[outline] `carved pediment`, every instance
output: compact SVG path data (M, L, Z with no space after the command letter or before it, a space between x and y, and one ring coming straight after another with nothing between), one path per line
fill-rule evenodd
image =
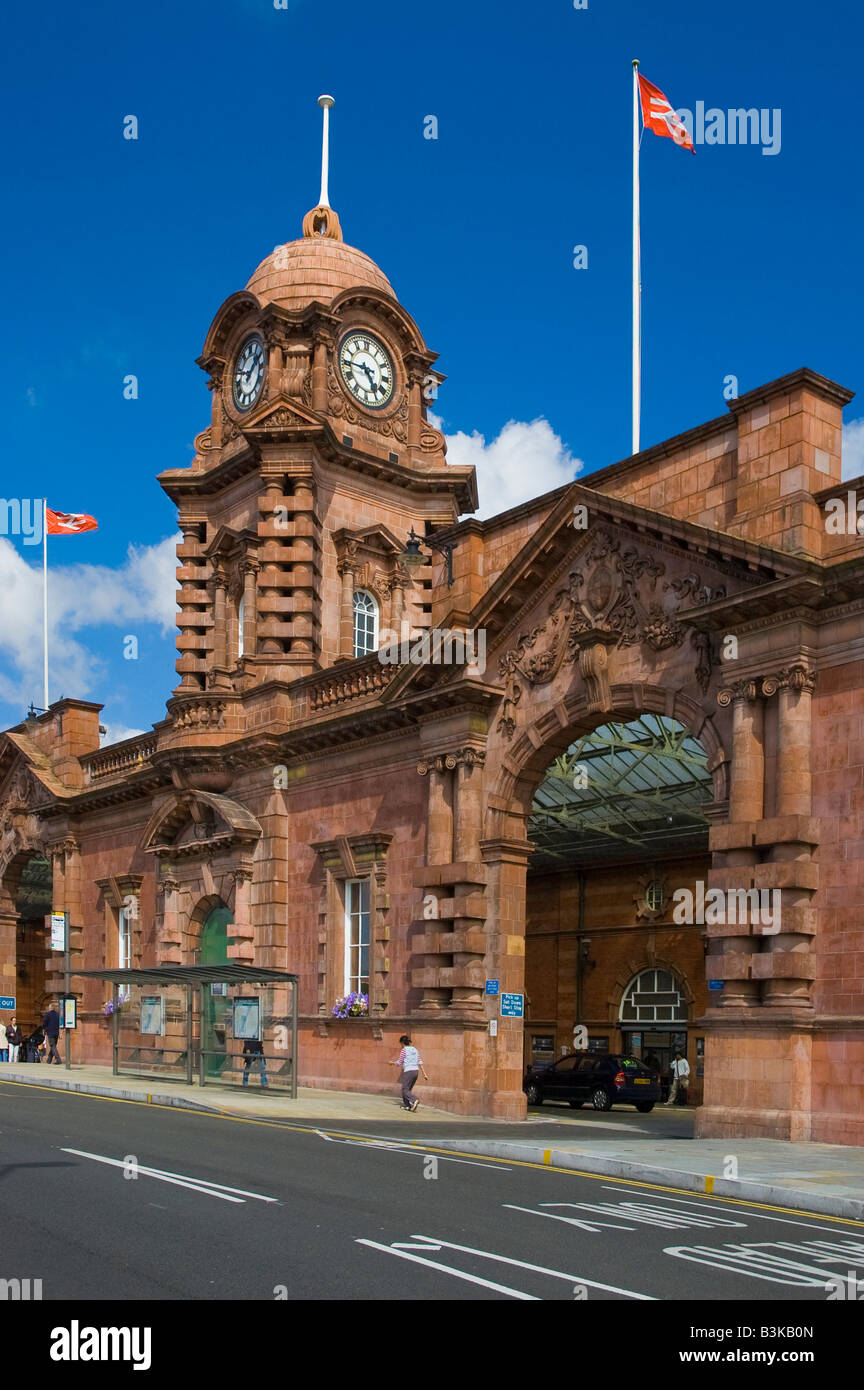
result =
M234 800L197 789L192 789L172 796L155 812L143 836L142 844L145 851L156 855L191 856L227 848L253 846L262 835L261 826L251 812Z
M586 686L589 713L610 709L611 666L614 650L641 644L656 653L682 645L688 633L676 614L725 596L725 588L708 586L695 571L680 579L665 579L667 565L653 549L632 543L631 538L603 527L595 530L564 583L553 593L544 618L522 634L499 660L499 673L505 682L505 697L498 728L509 737L515 729L515 710L522 697L521 679L534 686L551 683L563 665L576 663ZM697 653L696 678L705 690L711 671L711 644L706 634L688 630Z
M243 426L243 433L250 437L260 433L269 434L300 429L307 430L311 429L320 430L321 422L316 416L293 404L282 402L276 405L265 414ZM292 384L292 394L294 386L298 395L302 389L302 380Z

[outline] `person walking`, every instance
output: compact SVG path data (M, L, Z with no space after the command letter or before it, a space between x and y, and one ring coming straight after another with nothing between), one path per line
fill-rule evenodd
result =
M9 1046L9 1059L10 1063L17 1063L19 1059L20 1048L23 1041L23 1035L17 1023L17 1018L13 1016L9 1025L7 1025L6 1033Z
M672 1084L666 1105L670 1106L676 1103L686 1104L687 1081L690 1074L689 1064L680 1051L675 1053L671 1066ZM684 1100L677 1101L679 1091L684 1093Z
M244 1068L242 1078L242 1086L247 1087L252 1066L256 1061L260 1062L261 1070L260 1084L263 1089L268 1086L266 1067L266 1060L264 1055L263 1044L260 1039L246 1039L244 1043L243 1052Z
M0 1019L0 1062L9 1062L9 1049L7 1028L4 1022Z
M401 1106L402 1110L415 1111L419 1108L419 1100L411 1097L420 1069L423 1073L424 1080L428 1081L428 1077L418 1050L412 1043L410 1035L404 1033L399 1040L402 1045L402 1050L398 1058L390 1064L402 1067L401 1088L402 1101Z
M56 1005L56 1001L52 1000L51 1007L43 1016L42 1027L45 1035L46 1053L46 1063L55 1062L60 1065L62 1061L57 1046L59 1040L60 1024L60 1018Z

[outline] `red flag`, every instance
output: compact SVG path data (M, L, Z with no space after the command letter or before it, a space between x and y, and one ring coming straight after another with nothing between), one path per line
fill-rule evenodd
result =
M692 138L683 122L673 109L663 92L638 73L643 124L657 135L672 138L677 144L695 154Z
M98 524L94 517L84 514L73 514L56 512L46 507L47 534L54 535L60 535L75 534L98 529Z

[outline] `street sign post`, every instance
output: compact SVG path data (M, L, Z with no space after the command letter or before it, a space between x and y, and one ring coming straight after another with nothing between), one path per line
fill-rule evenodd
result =
M505 993L500 995L500 1009L502 1017L507 1017L520 1018L524 1017L524 994Z

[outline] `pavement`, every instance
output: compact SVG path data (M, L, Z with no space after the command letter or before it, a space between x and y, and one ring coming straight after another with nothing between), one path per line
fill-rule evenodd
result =
M624 1108L602 1113L548 1104L531 1109L526 1120L513 1122L450 1114L425 1105L415 1114L404 1113L392 1097L300 1087L297 1100L252 1081L247 1089L214 1084L204 1087L114 1075L107 1066L0 1065L0 1079L6 1082L201 1112L295 1128L333 1131L369 1141L394 1140L423 1147L424 1151L471 1153L529 1165L640 1180L647 1184L727 1198L734 1198L864 1222L864 1149L859 1147L753 1139L693 1139L695 1110L659 1107L648 1116Z

